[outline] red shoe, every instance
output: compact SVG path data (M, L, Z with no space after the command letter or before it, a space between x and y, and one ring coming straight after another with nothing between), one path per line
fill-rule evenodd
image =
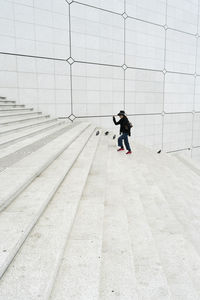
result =
M129 151L125 154L133 154L131 153L133 152Z
M117 151L119 152L120 151L124 151L124 148L119 148Z

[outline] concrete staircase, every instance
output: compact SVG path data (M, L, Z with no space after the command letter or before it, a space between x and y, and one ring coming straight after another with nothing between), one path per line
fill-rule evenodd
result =
M48 300L108 300L112 299L129 300L200 300L200 198L199 173L178 158L163 154L159 155L139 145L133 145L133 155L129 156L116 152L115 142L110 135L105 136L102 131L96 136L96 127L88 123L76 123L71 125L48 118L45 120L53 122L41 124L39 120L28 119L26 112L21 121L2 125L0 139L1 143L0 160L1 168L0 177L0 300L33 300L37 299ZM12 115L15 120L21 118L14 107L10 107L11 111L4 114ZM0 110L0 123L4 112ZM5 106L7 99L1 99Z

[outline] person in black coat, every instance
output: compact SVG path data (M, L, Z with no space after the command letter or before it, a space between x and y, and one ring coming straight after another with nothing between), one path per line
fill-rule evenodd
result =
M118 115L120 118L119 122L118 120L117 122L114 115L113 117L113 121L115 125L120 125L120 136L118 139L118 145L120 148L116 151L122 151L124 150L123 141L124 141L125 146L127 150L127 153L125 154L130 154L132 153L129 142L128 137L131 136L131 125L127 117L126 116L124 111L120 111L118 114Z

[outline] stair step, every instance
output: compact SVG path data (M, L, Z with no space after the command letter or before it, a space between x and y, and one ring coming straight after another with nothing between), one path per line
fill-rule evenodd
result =
M0 108L1 110L9 108L21 108L25 107L25 105L21 105L17 104L19 105L15 104L4 104L0 103Z
M4 100L0 98L0 103L3 103L7 104L12 103L16 103L16 101L8 100Z
M53 127L33 137L30 137L26 139L12 145L8 148L1 150L0 157L2 156L2 158L0 158L0 172L11 166L17 162L23 159L34 152L38 151L38 150L46 145L54 139L62 135L72 128L73 127L74 128L75 126L71 124L69 125L64 123Z
M33 108L12 108L8 109L2 109L4 110L0 109L0 113L2 116L5 112L5 114L10 113L10 114L13 113L24 112L28 111L26 112L31 111L33 111Z
M38 119L40 120L36 119L30 120L30 122L21 123L18 125L13 125L12 123L9 125L0 127L0 136L6 135L11 133L13 132L17 132L22 131L29 128L38 127L48 123L50 123L54 122L58 119L54 118L48 118L44 120Z
M8 151L6 150L1 149L11 145L13 146L11 148L16 151L19 147L19 141L24 141L21 143L23 144L25 139L26 140L29 139L29 143L35 140L34 139L33 137L47 131L59 126L60 126L66 122L64 122L55 120L54 122L50 123L45 123L37 128L26 128L22 131L16 132L9 134L1 136L0 137L0 148L1 148L0 158L4 156L3 153L4 151L5 153Z
M34 116L40 115L43 113L41 112L31 112L27 111L29 112L23 112L7 113L1 113L0 111L0 120L6 118L20 117L23 116L21 117Z
M48 115L34 115L32 116L25 116L13 118L9 118L6 120L1 120L0 118L0 124L1 126L5 126L10 124L12 123L16 123L30 121L35 119L39 120L51 117Z
M13 199L19 195L27 186L49 166L52 162L55 159L69 146L71 142L81 134L89 125L88 123L81 123L67 132L67 133L55 139L47 145L38 150L37 152L33 153L27 157L0 173L0 188L1 192L0 197L0 212L11 203ZM18 176L20 172L20 177Z
M0 95L0 99L5 100L6 98L7 97L1 96Z
M105 188L107 179L104 172L107 168L108 148L108 139L103 135L100 140L99 146L97 150L85 188L81 198L78 211L67 243L59 270L50 299L54 300L77 299L75 300L83 299L83 294L86 299L98 299L99 281L102 258L101 251L102 246L104 215Z
M7 240L3 235L7 232L3 232L0 236L0 248L7 251L0 251L0 270L4 270L9 266L0 283L0 299L6 294L6 299L18 299L35 299L36 295L42 297L42 299L47 299L50 292L61 261L63 252L78 206L82 191L84 187L99 138L93 135L87 145L86 144L94 130L93 125L86 129L84 133L71 144L68 149L63 152L44 173L35 180L1 215L0 222L4 228L8 228L6 224L10 224ZM25 282L34 283L34 289L30 290ZM7 292L7 280L13 283ZM19 268L17 265L22 263L27 267ZM27 198L31 200L34 192L34 201L27 202ZM38 268L38 258L39 262L40 268ZM15 258L11 264L10 263L15 256ZM26 265L26 260L30 261ZM25 272L27 274L24 278Z

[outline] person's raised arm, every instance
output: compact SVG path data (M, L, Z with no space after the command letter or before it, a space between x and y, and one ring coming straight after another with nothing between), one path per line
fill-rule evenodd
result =
M117 121L116 120L114 115L113 117L113 121L115 125L119 125L121 120Z

